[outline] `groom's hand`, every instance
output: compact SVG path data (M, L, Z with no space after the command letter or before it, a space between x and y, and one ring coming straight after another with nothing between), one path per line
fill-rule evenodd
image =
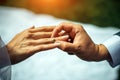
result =
M60 34L61 33L63 32L69 35L69 37L68 41L58 41L56 42L62 44L59 47L60 49L69 53L72 53L76 55L80 58L87 61L97 61L106 60L108 57L109 56L108 53L107 49L105 48L106 47L100 44L100 45L95 44L91 39L87 33L82 26L78 24L69 23L63 22L65 23L62 23L54 29L52 36L53 37L58 37Z

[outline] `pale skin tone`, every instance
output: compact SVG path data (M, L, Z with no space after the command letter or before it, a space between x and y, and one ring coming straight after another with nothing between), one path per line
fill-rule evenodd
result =
M64 51L68 53L69 54L73 54L77 56L81 59L88 61L98 61L107 60L111 60L109 53L105 46L101 44L95 44L89 36L82 26L78 24L74 24L69 22L64 22L62 23L56 27L53 31L52 37L59 37L61 33L61 31L64 32L64 33L69 35L69 37L68 41L56 41L56 43L60 43L59 48Z
M68 36L63 36L54 38L50 38L53 31L54 27L50 26L51 27L45 26L44 27L40 27L38 28L32 27L21 32L16 35L6 46L7 47L10 58L12 64L15 64L22 61L31 56L37 52L51 49L58 47L61 44L57 43L53 43L56 41L63 40L61 41L66 41L68 38Z

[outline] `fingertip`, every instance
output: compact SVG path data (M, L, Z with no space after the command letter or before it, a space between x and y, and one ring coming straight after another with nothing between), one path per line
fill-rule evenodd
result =
M62 44L58 42L55 42L54 45L58 47Z
M54 38L54 31L51 36L51 38Z
M70 25L72 23L70 22L62 22L62 24L61 22L59 26Z
M62 38L67 38L68 40L69 36L70 35L64 35L66 36L62 36Z
M30 29L34 29L35 28L34 24L31 28L30 26Z
M61 41L68 41L69 37L69 35L63 35L65 36L58 37L58 39L56 40Z
M62 26L63 24L67 24L71 22L60 22L62 23L58 24Z
M51 37L52 38L57 37L58 34L57 29L54 29L52 34Z

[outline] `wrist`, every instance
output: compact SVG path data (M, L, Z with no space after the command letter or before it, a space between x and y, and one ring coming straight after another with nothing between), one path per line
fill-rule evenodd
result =
M8 43L6 46L8 53L9 56L10 58L12 64L13 62L12 50L9 46Z
M110 61L111 59L111 57L107 49L103 44L100 44L98 45L99 49L99 53L101 60L102 62L102 60L106 60Z

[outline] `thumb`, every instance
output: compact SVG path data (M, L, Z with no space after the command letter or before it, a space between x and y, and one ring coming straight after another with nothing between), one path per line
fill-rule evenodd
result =
M57 47L60 49L66 52L70 53L74 53L75 49L74 45L72 43L64 41L57 41L54 43L59 43L61 44Z

